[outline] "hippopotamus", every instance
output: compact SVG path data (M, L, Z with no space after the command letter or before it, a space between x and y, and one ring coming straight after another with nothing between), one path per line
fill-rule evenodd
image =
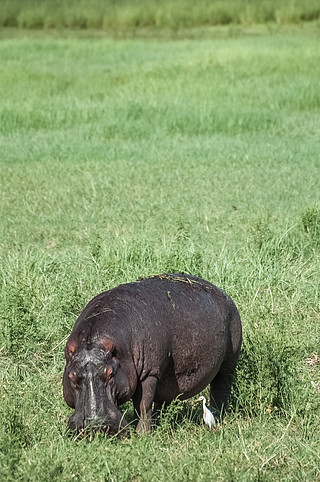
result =
M127 424L118 407L131 399L138 419L137 430L150 430L152 410L168 404L178 396L183 400L198 394L210 383L210 401L216 412L220 413L227 402L242 340L242 331L239 313L232 299L222 290L205 280L187 273L155 275L116 287L93 298L79 316L67 341L65 349L66 364L63 377L63 392L66 403L75 410L68 422L69 429L81 433L88 427L114 435L125 428Z

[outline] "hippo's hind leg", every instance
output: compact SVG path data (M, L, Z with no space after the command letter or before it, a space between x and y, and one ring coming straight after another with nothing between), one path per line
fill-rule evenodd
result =
M233 373L227 373L219 372L210 384L210 404L215 414L218 418L222 418L224 412L226 407L229 396L231 391L231 387L233 378Z
M229 301L230 308L229 327L229 334L230 336L227 351L228 355L221 366L219 371L215 378L210 382L210 403L217 416L221 418L225 410L230 393L236 367L240 351L242 340L242 332L240 316L234 304L230 298Z

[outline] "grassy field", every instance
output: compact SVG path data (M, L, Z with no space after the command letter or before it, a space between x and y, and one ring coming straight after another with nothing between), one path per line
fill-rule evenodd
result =
M205 25L216 25L235 24L248 25L265 22L288 23L298 23L302 21L319 20L320 16L320 5L318 0L253 0L116 0L67 0L2 0L0 12L0 26L38 29L49 28L95 29L124 31L144 27L169 28L174 30L187 27L193 27Z
M223 38L181 40L87 38L20 35L0 41L0 187L0 284L0 480L172 481L266 480L319 481L320 361L320 201L319 197L320 139L320 61L319 38L306 25L293 34L231 36L227 26ZM65 435L66 423L71 412L62 399L63 346L75 320L88 301L97 293L141 276L168 271L184 271L200 275L226 290L235 300L243 320L244 342L229 410L215 434L200 425L201 407L193 401L175 402L151 435L134 434L121 440L101 437L72 440ZM133 418L130 403L123 408Z

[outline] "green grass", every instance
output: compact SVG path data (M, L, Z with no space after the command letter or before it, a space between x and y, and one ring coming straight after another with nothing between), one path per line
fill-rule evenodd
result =
M149 40L32 36L3 37L0 44L0 154L0 278L0 480L106 480L110 481L195 480L317 480L319 476L319 435L320 241L319 156L320 120L320 53L317 39L306 26L294 35L284 34L229 36L213 39ZM77 316L94 295L117 284L155 273L180 270L200 275L223 288L234 298L244 322L244 343L227 418L214 434L200 426L201 407L192 401L176 402L151 435L136 435L117 440L99 436L75 441L65 436L66 423L71 412L62 399L61 379L64 365L63 347ZM133 410L126 404L130 419Z
M88 1L80 0L2 0L0 15L0 26L37 29L48 28L59 28L117 30L137 29L143 27L165 28L177 29L208 25L218 25L235 24L248 25L266 22L275 22L280 24L291 23L298 23L302 21L318 20L320 16L320 6L318 0L259 0L166 0L116 0L94 0Z

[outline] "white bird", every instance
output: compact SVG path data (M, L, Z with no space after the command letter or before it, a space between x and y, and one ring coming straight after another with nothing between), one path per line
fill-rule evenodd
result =
M216 422L214 416L211 412L206 406L206 400L204 396L200 396L196 401L203 401L203 418L204 422L208 425L211 430L212 426L214 429L216 426Z

